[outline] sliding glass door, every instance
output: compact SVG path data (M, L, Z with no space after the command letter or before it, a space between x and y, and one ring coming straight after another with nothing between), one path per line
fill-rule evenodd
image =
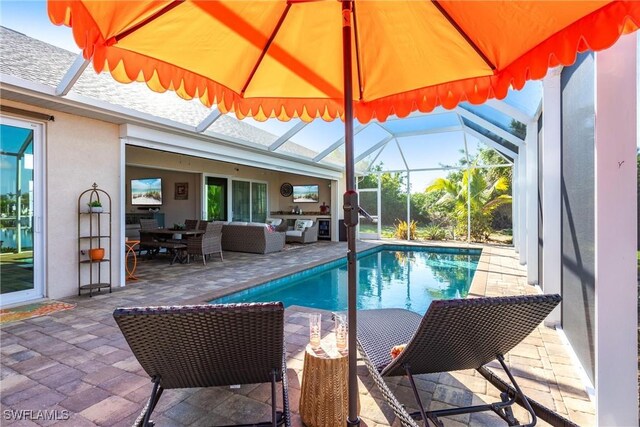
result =
M235 179L232 183L232 221L251 222L251 206L250 182L244 181L237 181Z
M232 220L244 222L265 222L268 215L268 203L267 184L260 182L232 180Z
M268 215L268 183L248 180L236 180L224 177L204 176L204 213L207 220L231 221L246 222L265 222Z
M38 167L42 151L41 126L4 117L0 117L0 161L2 165L0 179L0 304L4 305L43 297L42 239L41 220L41 179L42 168Z
M267 208L267 185L264 183L252 182L252 221L264 223L268 215Z

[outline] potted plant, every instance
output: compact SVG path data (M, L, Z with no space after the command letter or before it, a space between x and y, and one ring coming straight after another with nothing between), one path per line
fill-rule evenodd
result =
M94 200L88 203L89 208L89 212L94 213L99 213L103 212L103 208L101 202L98 200Z
M94 248L89 250L89 257L91 261L99 261L103 259L105 254L105 252L104 248Z

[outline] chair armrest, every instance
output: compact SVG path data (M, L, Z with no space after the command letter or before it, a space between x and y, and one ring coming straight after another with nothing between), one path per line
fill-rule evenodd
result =
M304 229L302 234L305 236L309 235L310 236L317 235L318 231L318 224L316 220L313 225Z
M288 230L289 228L288 224L286 220L284 220L277 226L276 226L274 231L279 232L283 232Z

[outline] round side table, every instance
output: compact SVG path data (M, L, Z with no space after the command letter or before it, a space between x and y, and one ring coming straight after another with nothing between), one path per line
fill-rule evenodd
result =
M346 425L348 416L348 357L346 353L341 353L331 347L326 351L322 349L314 349L309 345L307 345L304 358L300 403L300 413L303 423L309 427L333 427Z

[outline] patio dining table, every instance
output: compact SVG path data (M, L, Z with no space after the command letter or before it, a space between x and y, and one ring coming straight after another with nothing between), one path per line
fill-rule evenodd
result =
M167 236L172 236L177 234L183 236L188 236L199 235L204 234L205 230L187 229L181 229L161 228L156 229L152 229L140 230L140 234L149 234L159 238L163 238L167 239Z
M186 247L186 243L184 243L173 241L168 241L175 235L180 235L182 241L185 237L201 235L205 233L205 230L189 229L181 229L159 228L157 229L152 229L140 230L141 240L146 240L141 237L144 235L154 238L158 240L158 246L166 248L173 256L171 263L172 264L176 261L183 263L185 258L180 254Z

